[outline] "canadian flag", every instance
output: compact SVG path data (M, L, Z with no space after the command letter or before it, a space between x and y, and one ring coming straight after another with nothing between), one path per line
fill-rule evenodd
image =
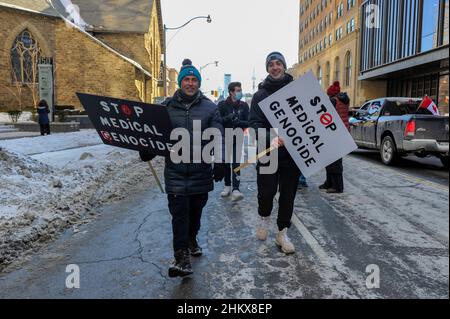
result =
M439 111L436 105L433 101L432 99L431 99L427 96L425 96L419 107L420 108L426 109L430 111L433 115L439 115Z

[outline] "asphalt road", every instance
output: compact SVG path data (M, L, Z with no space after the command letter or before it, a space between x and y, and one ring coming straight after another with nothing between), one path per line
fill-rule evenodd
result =
M298 252L287 257L274 245L276 210L272 217L273 226L268 241L260 242L254 236L257 219L256 179L254 167L247 168L242 178L242 190L247 198L236 204L219 197L222 184L212 193L204 214L200 239L205 255L193 261L194 275L183 279L172 279L167 277L167 267L172 259L170 218L165 198L152 183L138 187L132 197L111 206L102 207L96 220L79 228L77 232L70 230L22 263L16 265L0 276L0 298L445 298L449 298L449 204L448 173L437 163L407 158L400 166L388 167L380 163L375 153L361 151L345 158L345 194L331 195L318 191L317 186L324 180L324 174L319 174L308 180L310 188L298 190L293 221L289 234ZM80 268L80 288L66 289L66 266L74 263Z

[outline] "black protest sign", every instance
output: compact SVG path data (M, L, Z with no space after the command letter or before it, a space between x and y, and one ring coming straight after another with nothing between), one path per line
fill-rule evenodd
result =
M125 100L81 93L76 93L79 99L103 142L108 145L139 151L146 151L153 154L163 156L169 156L172 145L170 141L170 135L173 128L171 122L169 115L165 106Z

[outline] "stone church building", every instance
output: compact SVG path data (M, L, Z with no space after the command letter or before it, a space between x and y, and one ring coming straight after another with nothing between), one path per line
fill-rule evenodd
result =
M53 64L54 98L54 105L81 107L75 93L81 92L147 102L152 102L163 93L162 83L161 61L163 50L163 26L160 0L0 0L0 111L18 109L19 104L24 108L32 108L39 96L38 86L37 63Z

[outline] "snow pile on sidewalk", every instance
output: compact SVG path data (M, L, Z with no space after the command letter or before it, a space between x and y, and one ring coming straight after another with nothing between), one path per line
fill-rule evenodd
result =
M50 136L45 141L40 137L9 141L7 145L0 143L0 217L0 270L28 250L55 237L63 230L72 226L76 232L76 225L81 222L88 222L95 214L95 207L103 203L122 199L137 186L152 179L145 164L140 161L137 152L124 150L103 145L98 137L95 146L95 132L79 132ZM22 153L35 154L46 148L47 152L29 156ZM163 167L161 159L156 164L159 171ZM90 146L78 148L81 144ZM85 138L93 134L90 139Z

